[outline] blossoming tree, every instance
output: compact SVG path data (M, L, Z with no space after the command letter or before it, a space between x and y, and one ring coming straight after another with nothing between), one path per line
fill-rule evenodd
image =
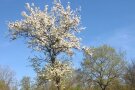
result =
M26 3L27 12L23 11L22 13L23 19L19 21L11 22L9 22L9 30L13 40L18 38L23 37L25 38L28 45L28 47L32 48L33 50L38 51L44 53L47 64L41 69L38 68L38 64L37 64L39 59L35 59L38 61L33 61L34 65L33 63L34 68L37 72L39 77L40 77L44 80L50 80L54 81L56 85L58 90L60 90L60 86L62 82L62 77L72 72L72 69L70 65L66 63L62 63L58 57L61 53L64 53L68 55L68 56L72 56L73 54L73 49L81 49L80 46L80 41L78 37L77 38L76 33L80 32L82 28L80 26L80 17L78 14L78 10L75 11L71 10L69 2L65 9L62 5L60 1L54 0L54 1L53 5L51 9L48 9L48 5L46 5L44 10L40 10L40 8L35 6L34 4L30 5L31 4Z

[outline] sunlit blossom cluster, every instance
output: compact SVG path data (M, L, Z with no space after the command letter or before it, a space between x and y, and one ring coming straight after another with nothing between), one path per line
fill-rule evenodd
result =
M82 48L85 53L86 54L92 56L93 54L94 49L93 51L93 49L89 47L83 46Z
M67 78L71 78L73 70L73 68L71 68L71 62L67 61L69 62L65 61L62 61L64 62L57 60L54 65L53 67L51 64L47 64L43 70L39 72L38 77L42 79L42 80L46 80L51 81L53 78L54 81L57 80L55 81L60 80L60 83L56 83L56 85L59 84L63 84L66 79Z
M53 6L49 11L48 6L47 4L42 12L39 7L35 7L35 5L34 4L30 5L29 3L26 3L27 12L23 11L22 13L23 19L19 21L11 22L9 24L9 28L12 35L12 39L15 39L21 36L24 37L28 37L29 40L27 41L29 46L30 47L35 50L42 51L48 50L53 48L54 49L56 54L62 52L64 52L68 54L68 55L72 55L73 53L73 52L71 48L81 49L80 48L79 38L76 37L75 33L79 32L82 28L80 28L80 17L77 13L77 11L72 11L70 7L70 4L68 4L66 8L63 7L60 2L54 2Z

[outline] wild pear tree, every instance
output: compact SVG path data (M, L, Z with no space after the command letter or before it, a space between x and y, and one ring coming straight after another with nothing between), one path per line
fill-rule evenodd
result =
M28 47L34 49L32 50L38 51L44 53L44 60L47 61L48 64L44 65L43 68L38 68L40 67L38 58L34 58L33 60L33 64L35 71L39 74L37 75L43 78L47 77L48 80L53 80L56 84L57 87L58 85L58 90L60 89L61 79L62 81L61 77L64 75L66 75L66 72L72 71L71 70L70 64L68 67L68 64L64 64L58 59L58 55L62 54L63 53L67 54L68 56L72 56L73 54L73 49L81 49L80 46L80 40L76 35L76 33L80 32L82 28L80 26L80 17L78 14L78 10L72 11L69 2L65 9L64 7L61 3L60 1L54 0L54 1L53 5L51 9L48 9L48 5L45 5L45 6L44 10L40 10L40 8L35 6L34 4L30 5L29 3L26 3L26 6L27 12L23 11L22 13L23 19L19 21L11 22L10 21L8 27L13 40L21 37L25 38L27 43ZM43 73L43 72L48 72L44 74Z

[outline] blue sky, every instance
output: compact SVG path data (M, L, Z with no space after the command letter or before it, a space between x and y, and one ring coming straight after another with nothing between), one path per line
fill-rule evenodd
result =
M82 39L82 42L80 42L84 45L91 46L99 46L103 44L108 44L112 46L117 49L121 49L126 50L128 59L134 58L135 50L134 45L135 47L135 0L61 0L65 6L67 1L71 2L71 6L74 10L77 6L79 8L81 5L82 10L80 14L82 18L82 25L87 28L79 34ZM10 41L8 34L7 22L9 21L13 21L21 19L21 12L25 10L26 10L24 6L26 2L31 3L36 3L34 4L43 8L45 4L49 4L51 6L53 0L0 0L0 65L4 66L8 66L12 68L16 73L16 77L20 80L22 76L29 75L27 76L32 76L35 74L32 69L29 65L28 57L33 55L31 49L28 49L27 46L22 39L19 39L15 41ZM79 63L82 59L82 55L83 54L79 53L75 55L73 59L76 66L79 66Z

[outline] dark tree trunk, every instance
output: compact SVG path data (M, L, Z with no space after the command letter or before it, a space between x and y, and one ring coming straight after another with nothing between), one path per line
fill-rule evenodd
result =
M104 86L100 88L103 90L106 90L107 88L108 87Z
M56 56L52 56L51 59L51 63L53 68L56 61Z
M60 81L60 77L59 76L57 77L56 78L57 90L61 90Z
M61 90L60 86L58 84L57 89L57 90Z

